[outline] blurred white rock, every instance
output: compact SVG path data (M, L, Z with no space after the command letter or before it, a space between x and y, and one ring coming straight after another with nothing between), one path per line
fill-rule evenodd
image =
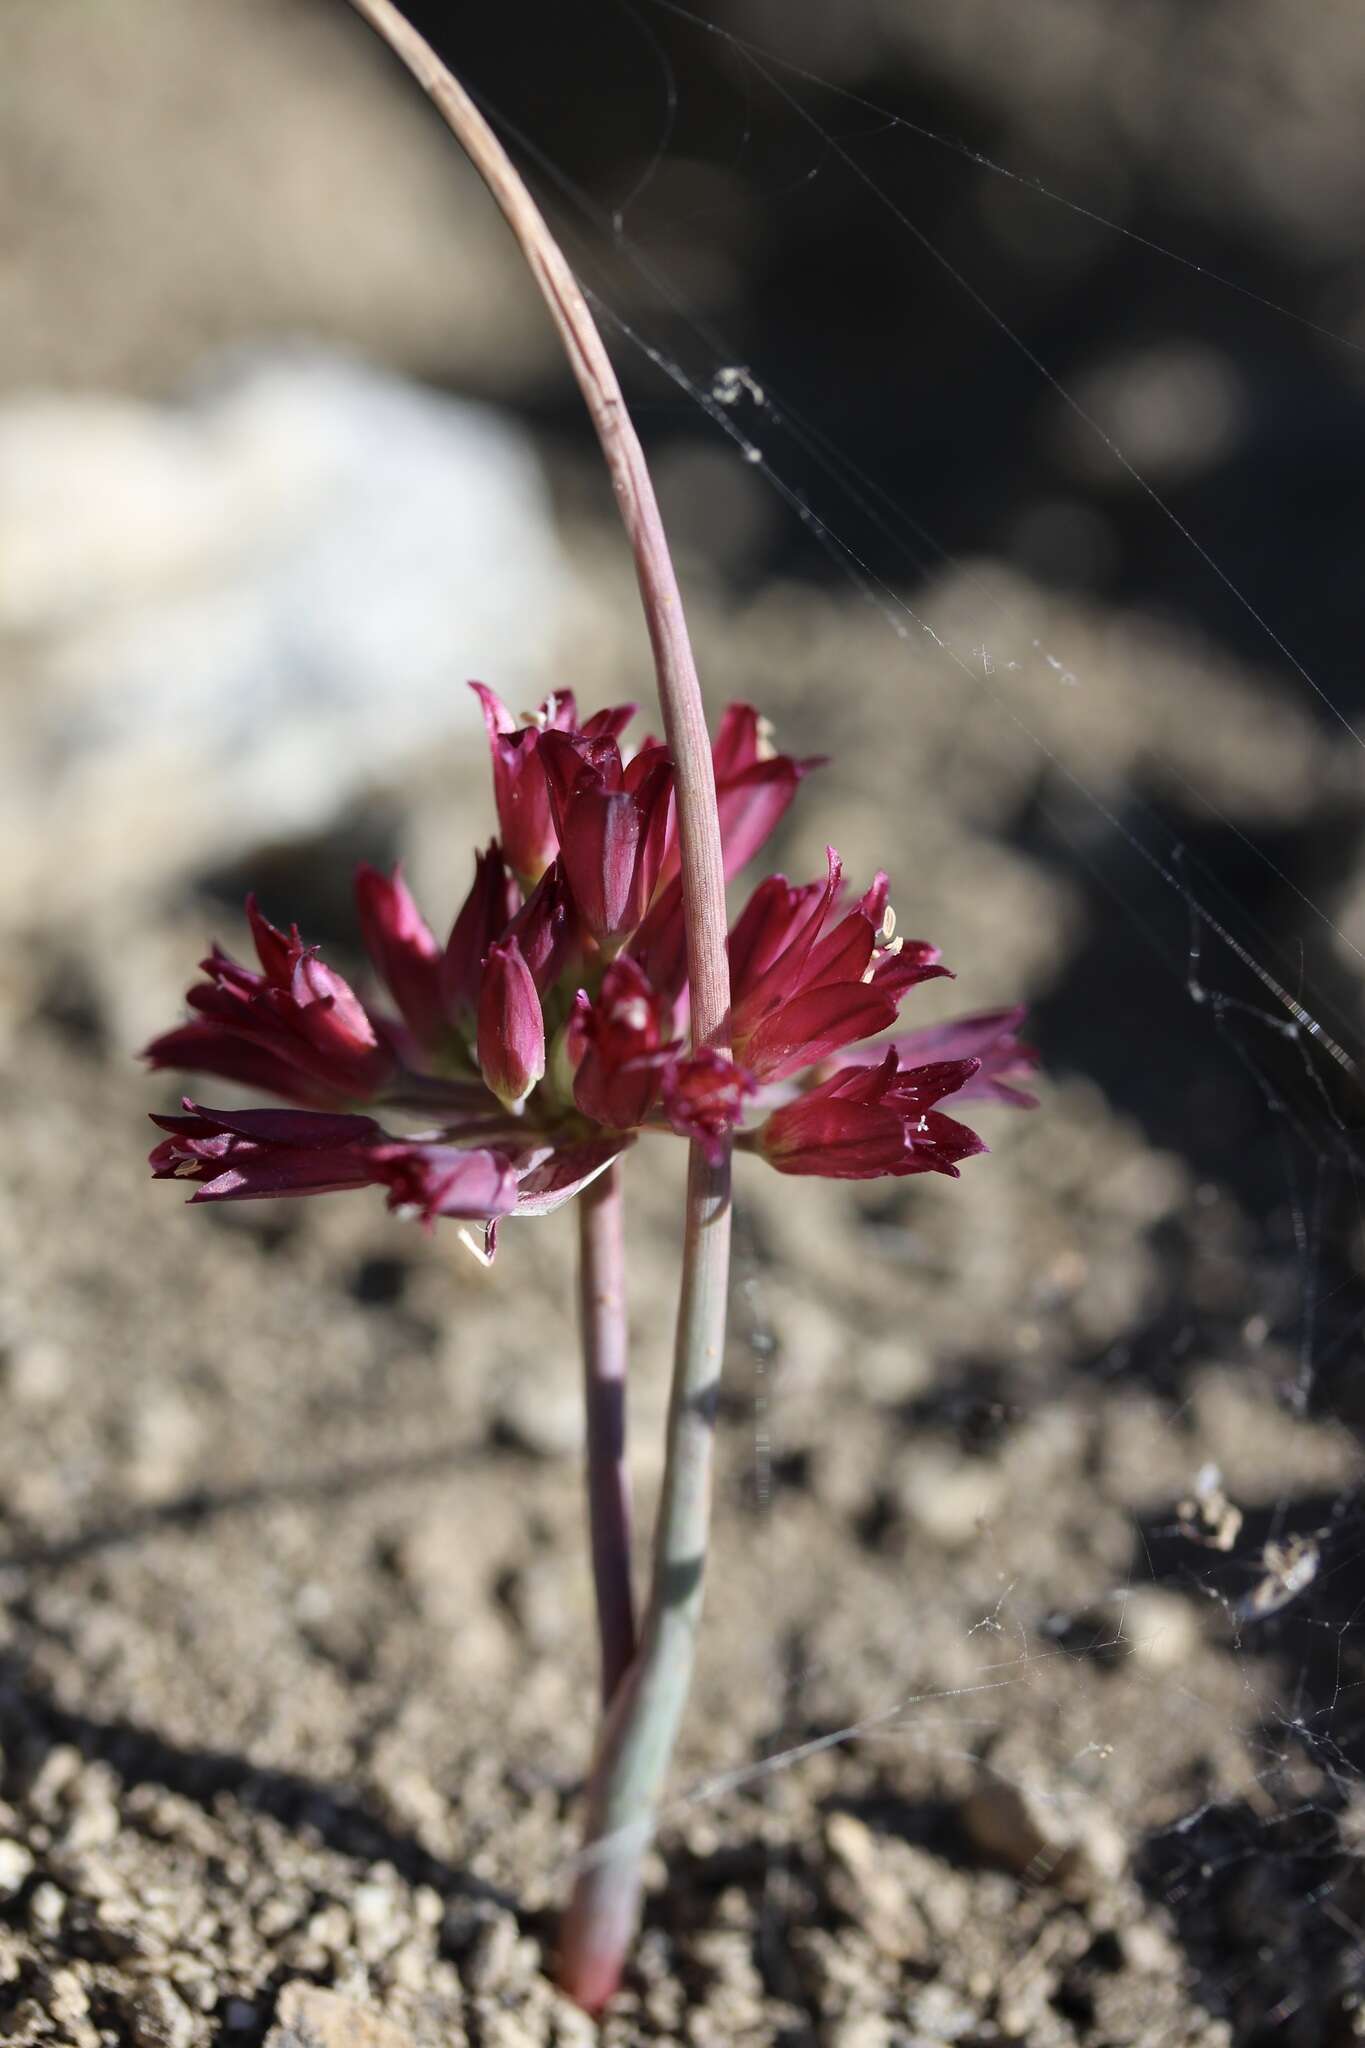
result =
M548 690L566 580L538 461L527 438L503 417L334 356L304 350L241 358L177 407L84 396L18 396L0 406L0 909L10 921L96 906L116 891L318 827L365 791L393 781L454 735L477 730L466 677L485 676L518 705Z

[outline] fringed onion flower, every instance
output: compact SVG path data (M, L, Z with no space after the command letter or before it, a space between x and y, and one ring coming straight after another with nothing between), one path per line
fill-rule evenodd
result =
M956 1171L982 1143L936 1105L953 1096L1032 1102L1014 1083L1034 1062L1017 1035L1021 1011L995 1011L889 1038L909 989L947 973L932 945L896 937L884 872L852 898L833 848L823 879L794 885L774 874L754 888L731 929L729 1051L687 1046L688 1003L671 757L656 741L624 753L620 742L634 707L620 705L580 724L572 693L558 693L520 724L486 686L476 685L487 727L501 837L475 856L475 878L443 946L424 919L401 873L357 872L357 925L382 993L364 1000L297 932L278 931L250 898L246 907L260 968L246 968L215 945L188 997L192 1017L148 1046L148 1061L266 1090L293 1109L202 1110L157 1120L168 1135L151 1156L156 1176L192 1180L199 1203L382 1186L396 1210L482 1221L490 1254L500 1217L558 1207L647 1131L671 1132L716 1152L729 1137L784 1173L856 1178ZM735 703L724 713L713 749L726 872L743 867L777 827L811 762L780 753L753 707ZM417 1130L393 1133L363 1111L418 1120Z
M187 1100L151 1156L154 1175L191 1181L196 1201L275 1198L379 1185L397 1210L483 1223L482 1258L492 1258L500 1219L577 1201L589 1536L598 1620L602 1724L586 1789L583 1854L560 1930L557 1979L583 2008L599 2011L617 1988L640 1910L644 1867L690 1682L702 1603L729 1275L731 1151L743 1148L785 1173L860 1178L956 1171L981 1141L939 1105L972 1095L1029 1105L1017 1083L1033 1066L1011 1010L892 1036L909 989L946 971L931 945L897 938L884 873L854 895L831 848L823 881L762 881L727 934L724 888L769 839L813 762L782 754L753 706L731 705L709 744L682 600L643 451L583 295L510 160L459 82L392 0L352 0L433 98L497 200L552 314L600 441L635 563L668 741L621 747L634 707L615 706L582 722L569 691L520 719L485 685L475 684L489 738L498 829L443 947L401 878L362 868L356 884L359 929L382 988L364 1001L293 929L286 937L247 903L260 968L244 967L215 947L189 997L192 1017L147 1048L153 1066L188 1068L281 1097L291 1108L210 1110ZM637 1616L626 1426L627 1341L622 1153L655 1130L689 1142L673 1377L647 1605Z

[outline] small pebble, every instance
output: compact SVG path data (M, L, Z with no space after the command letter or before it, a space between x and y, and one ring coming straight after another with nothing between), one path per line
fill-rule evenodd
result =
M6 1403L18 1408L43 1409L58 1404L68 1391L72 1377L72 1362L68 1353L58 1345L44 1340L31 1340L6 1351L0 1380Z
M50 1974L43 1989L43 2001L54 2019L69 2026L83 2018L89 2011L89 1998L75 1971L69 1968L58 1968Z
M406 1931L405 1920L398 1896L391 1885L378 1878L358 1886L350 1902L357 1947L366 1962L376 1962L396 1947Z
M560 1559L535 1559L515 1569L506 1576L500 1588L502 1598L527 1643L537 1651L548 1652L560 1647L572 1629L574 1617L566 1598L563 1572Z
M551 2038L555 2048L593 2048L599 2038L597 2025L589 2015L562 1995L555 1993L551 1995L549 2014L552 2030Z
M871 1938L879 1951L901 1962L926 1962L936 1946L916 1897L912 1895L912 1881L918 1880L917 1889L927 1889L917 1859L924 1855L903 1842L882 1839L853 1815L837 1812L826 1821L825 1838L829 1854L827 1886L832 1903Z
M584 1441L584 1424L581 1398L576 1388L556 1389L520 1375L510 1378L500 1390L493 1418L494 1438L538 1458L556 1459L580 1455Z
M913 2026L921 2031L927 2042L940 2043L956 2042L977 2032L982 2025L981 2014L966 2004L960 1994L949 1985L934 1980L911 1998L908 2016Z
M334 1900L309 1918L305 1931L307 1939L329 1954L339 1955L349 1946L351 1938L351 1921L345 1907Z
M348 1998L305 1982L295 1980L281 1989L276 2010L276 2023L266 2038L265 2048L413 2048L412 2036L404 2028Z
M1070 1897L1083 1897L1120 1875L1127 1855L1121 1834L1108 1815L1095 1804L1065 1788L1054 1796L1033 1785L988 1776L970 1793L962 1808L963 1825L977 1851L1018 1875L1026 1874L1034 1881L1054 1884Z
M1187 1663L1199 1643L1198 1623L1190 1602L1179 1595L1156 1587L1141 1587L1125 1595L1121 1611L1122 1642L1133 1662L1154 1673L1174 1670Z
M507 1979L517 1943L519 1931L514 1916L502 1910L487 1918L475 1934L463 1958L461 1974L466 1987L476 1995L488 1994L497 1990Z
M139 2048L191 2048L196 2032L194 2016L179 1996L167 1984L154 1982L142 1989L125 2007L133 2039Z
M35 1889L29 1905L29 1921L37 1933L50 1937L54 1936L60 1928L64 1916L66 1903L64 1894L52 1883L44 1882Z
M30 1787L28 1801L33 1811L46 1820L54 1819L65 1800L66 1791L80 1775L84 1767L84 1761L79 1750L69 1744L59 1744L49 1750Z
M823 2036L828 2048L899 2048L905 2040L905 2035L881 2014L862 2013L834 2022Z
M22 1842L9 1838L0 1838L0 1900L13 1898L21 1889L35 1867L32 1853Z
M1005 1493L1005 1477L998 1467L983 1459L967 1458L926 1448L910 1454L898 1476L895 1490L898 1506L912 1528L942 1549L957 1550L970 1546L999 1510Z

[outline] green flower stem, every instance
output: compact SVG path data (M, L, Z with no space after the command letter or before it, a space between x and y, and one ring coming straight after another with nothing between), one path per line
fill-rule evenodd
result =
M712 1164L695 1145L690 1159L675 1375L651 1595L635 1659L615 1695L591 1781L584 1867L566 1923L561 1960L562 1982L584 2005L599 2006L614 1989L639 1909L640 1867L682 1713L692 1666L707 1545L715 1405L723 1346L729 1251L729 1157ZM595 427L632 550L653 657L666 738L674 761L693 1042L728 1051L729 984L723 865L709 734L680 594L647 466L615 373L577 282L504 150L457 79L390 0L351 0L426 91L480 173L513 231L553 319Z
M600 1642L602 1699L607 1709L636 1651L636 1633L631 1571L631 1507L625 1455L625 1418L627 1345L621 1159L616 1159L587 1187L577 1201L580 1230L580 1313L584 1369L590 1546Z
M730 1232L729 1158L714 1167L694 1145L689 1162L687 1221L665 1476L655 1542L653 1581L638 1654L609 1711L590 1782L584 1856L561 1934L559 1970L562 1986L589 2011L599 2010L616 1989L638 1916L642 1865L690 1685L701 1611L711 1503L714 1435L726 1319Z

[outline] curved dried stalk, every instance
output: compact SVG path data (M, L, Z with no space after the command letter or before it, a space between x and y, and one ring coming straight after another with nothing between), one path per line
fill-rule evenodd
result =
M730 1165L728 1154L713 1164L693 1145L689 1167L682 1278L664 1488L656 1536L652 1589L637 1652L615 1694L590 1782L587 1848L563 1932L559 1972L566 1989L590 2010L603 2004L617 1985L638 1912L641 1865L690 1683L708 1540L715 1406L724 1337L729 1263ZM728 1050L729 985L723 867L709 736L679 590L647 466L612 366L577 283L527 190L489 126L454 75L390 0L350 0L428 93L490 189L514 234L551 313L594 424L632 549L654 659L665 734L675 765L693 1041Z

